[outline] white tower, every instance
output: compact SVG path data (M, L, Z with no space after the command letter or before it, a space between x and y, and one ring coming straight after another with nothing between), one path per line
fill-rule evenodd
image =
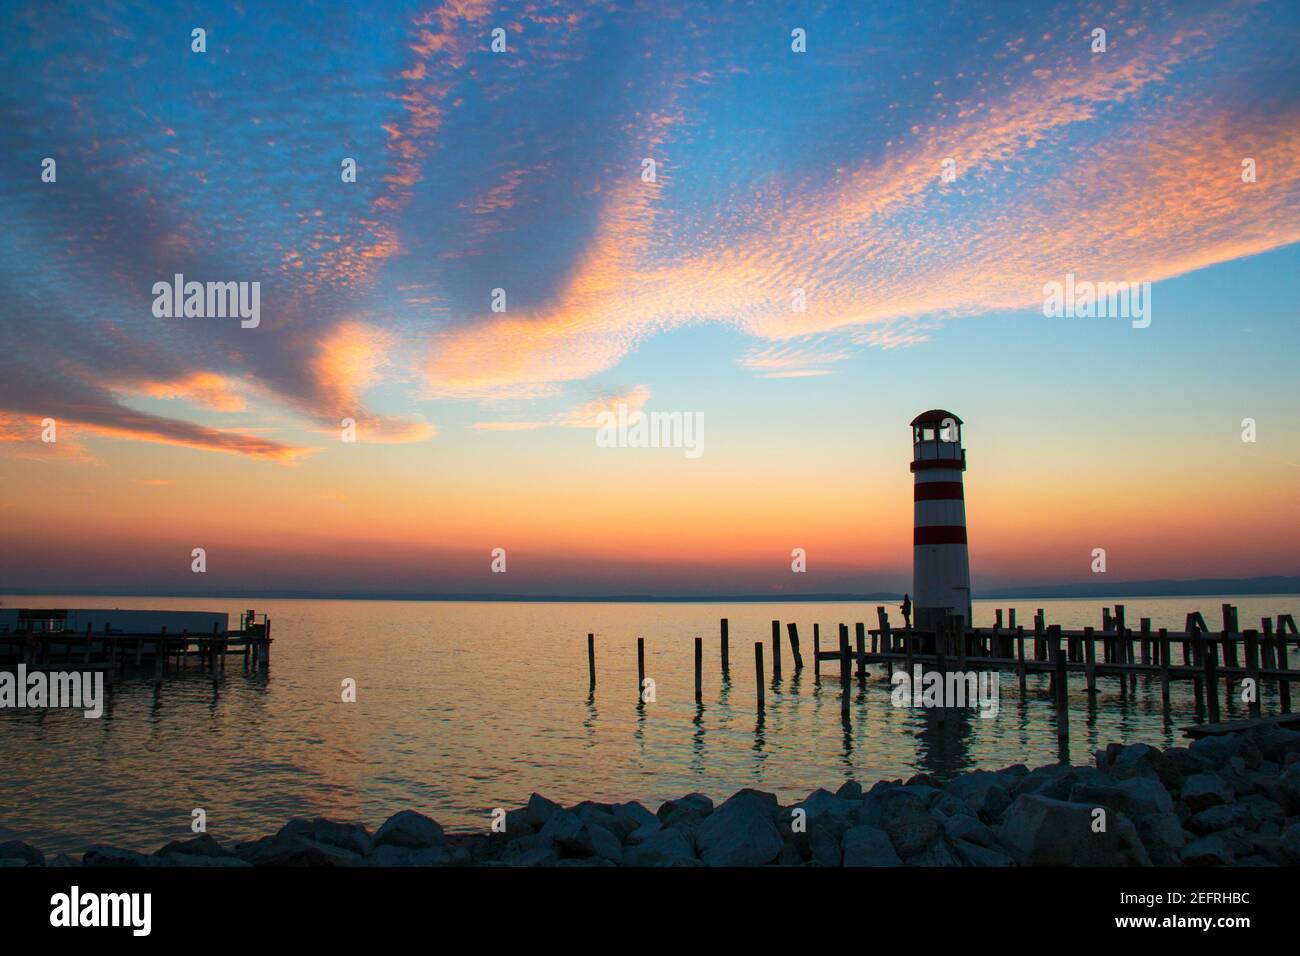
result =
M962 475L966 468L965 453L961 445L961 420L950 412L934 408L913 418L913 460L910 467L914 475L914 576L912 597L914 627L932 631L942 624L945 614L963 615L967 628L971 625L969 565Z

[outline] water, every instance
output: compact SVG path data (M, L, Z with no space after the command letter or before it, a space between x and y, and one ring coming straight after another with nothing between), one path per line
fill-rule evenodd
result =
M850 726L840 720L838 664L815 683L811 663L813 622L820 623L824 649L836 644L839 622L875 621L874 607L857 604L600 604L448 603L21 596L4 599L7 606L182 608L270 613L274 643L269 674L248 675L233 657L217 685L196 670L167 680L157 693L151 681L126 679L115 688L102 720L87 720L77 711L0 711L0 839L23 838L49 851L79 852L96 841L146 851L190 834L191 810L204 808L210 833L224 843L272 834L291 817L319 815L377 826L397 809L420 809L451 829L485 829L493 807L517 807L535 790L561 802L641 800L649 806L698 789L717 799L747 785L775 792L786 802L851 778L861 781L1055 761L1058 743L1045 678L1032 678L1022 701L1014 673L1002 674L999 716L950 718L942 727L929 714L891 707L888 683L880 675L855 692ZM1140 679L1137 694L1121 700L1114 680L1103 680L1095 705L1073 684L1070 757L1077 764L1110 741L1141 741L1167 747L1183 740L1179 727L1196 720L1190 686L1175 684L1170 713L1161 708L1159 683ZM1213 628L1223 601L1238 605L1242 626L1257 626L1261 614L1300 613L1300 599L1291 596L1123 599L1131 627L1142 616L1181 631L1188 610L1200 609ZM797 622L808 667L795 679L787 643L783 684L768 688L766 718L756 719L753 642L769 642L771 619ZM1016 603L1019 623L1030 624L1036 606L1064 627L1100 626L1101 599ZM657 702L637 707L635 637L646 637L646 675L656 680ZM719 679L719 618L730 618L731 682ZM704 637L704 700L697 710L693 691L693 642ZM586 633L595 632L599 688L589 702ZM997 602L976 602L976 623L990 625ZM350 676L358 686L356 704L341 702L341 682ZM1224 705L1222 720L1244 715L1244 704ZM1265 714L1277 710L1273 690L1264 694Z

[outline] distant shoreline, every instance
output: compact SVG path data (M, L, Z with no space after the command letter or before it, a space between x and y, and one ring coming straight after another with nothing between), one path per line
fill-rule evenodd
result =
M341 592L226 588L201 592L158 591L145 593L121 589L47 588L19 588L0 591L5 596L71 595L88 597L228 599L499 603L654 603L697 604L850 603L902 601L902 592L880 591L858 593L842 592L798 594L682 595L624 594L620 595L530 595L526 594ZM1283 596L1300 594L1300 577L1273 576L1237 579L1160 580L1096 584L1032 585L991 589L973 594L973 600L1070 600L1116 598L1149 598L1227 596Z

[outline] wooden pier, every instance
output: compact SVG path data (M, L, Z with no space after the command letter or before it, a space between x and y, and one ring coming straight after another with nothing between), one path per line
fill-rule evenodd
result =
M1184 728L1190 736L1203 736L1266 724L1297 725L1300 717L1291 712L1291 683L1300 680L1300 667L1292 667L1292 651L1300 648L1300 636L1292 614L1262 617L1259 628L1241 628L1236 606L1223 604L1221 629L1211 630L1200 612L1187 613L1184 630L1153 629L1149 618L1141 618L1136 629L1127 625L1125 605L1103 608L1099 626L1068 630L1047 623L1043 609L1038 609L1030 629L1016 623L1016 610L996 610L993 627L967 627L962 617L949 617L937 631L893 627L884 606L876 607L877 627L856 623L852 641L848 624L839 624L838 644L823 650L819 623L813 626L812 663L816 682L821 683L823 664L838 665L843 719L849 719L853 679L865 684L869 665L883 665L891 678L896 666L912 675L918 666L926 673L1014 672L1022 698L1028 694L1028 675L1046 675L1061 744L1068 742L1070 682L1081 680L1086 694L1095 701L1101 679L1112 679L1122 699L1136 694L1138 677L1159 682L1164 710L1169 711L1171 687L1180 681L1191 685L1198 715L1207 714L1210 723ZM783 635L780 621L771 621L771 681L775 689L782 679ZM766 709L764 643L755 642L756 706L760 714ZM1247 720L1220 724L1220 694L1225 700L1245 703ZM796 676L805 667L796 623L786 623ZM722 675L729 677L729 622L724 618L719 622ZM1267 717L1261 712L1264 687L1275 687L1280 713ZM695 690L697 703L701 700L702 638L695 638ZM638 686L644 679L645 638L637 638ZM588 634L588 654L592 695L596 684L594 646Z
M211 634L170 633L165 625L156 631L132 633L105 626L104 630L67 630L60 625L66 621L66 612L46 609L26 609L20 612L17 630L0 625L0 669L10 669L21 663L30 671L103 671L109 684L129 673L162 681L165 676L196 670L216 675L225 670L228 657L241 657L245 670L255 671L268 669L272 642L270 618L249 612L241 616L239 628L221 630L215 623Z

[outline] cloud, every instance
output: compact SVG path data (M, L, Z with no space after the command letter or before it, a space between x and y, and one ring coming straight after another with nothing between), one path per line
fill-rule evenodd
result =
M643 409L650 396L650 391L645 385L637 385L627 390L599 397L574 408L558 413L545 421L488 421L475 423L472 427L478 430L505 431L532 430L549 427L586 428L597 428L599 416L605 412L618 416L620 407L625 408L628 415L633 415Z

